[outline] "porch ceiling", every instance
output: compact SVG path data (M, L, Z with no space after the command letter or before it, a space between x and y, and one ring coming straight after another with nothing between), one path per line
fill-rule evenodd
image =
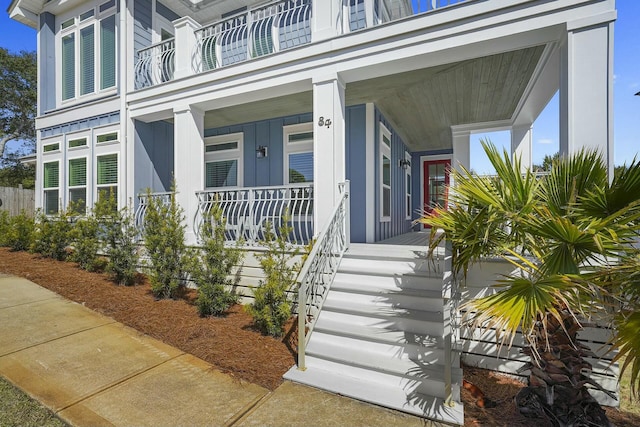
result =
M544 50L544 45L530 48L414 71L352 83L347 86L347 104L374 102L394 125L412 151L451 148L451 126L511 119Z
M392 123L412 151L446 149L451 148L451 126L455 125L488 122L511 119L541 57L545 46L536 46L530 48L367 80L349 83L346 89L346 105L353 105L374 102ZM205 128L212 128L302 113L312 112L312 90L291 95L209 111L205 114Z

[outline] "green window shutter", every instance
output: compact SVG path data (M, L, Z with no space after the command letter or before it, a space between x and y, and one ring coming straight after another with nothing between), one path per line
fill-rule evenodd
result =
M86 185L86 158L78 158L69 160L69 186L82 186Z
M117 154L109 154L111 155L98 156L97 161L97 185L117 184L118 180L118 173Z
M70 34L62 38L62 99L65 100L75 97L75 44L74 42L75 34Z
M116 48L115 25L115 15L111 15L101 21L101 32L100 36L101 50L100 66L101 80L101 84L100 88L103 89L114 87L116 83Z
M57 161L55 162L44 163L44 188L55 188L59 186L59 164Z
M95 75L95 64L94 41L94 26L93 25L80 29L80 95L83 95L93 93L95 89L94 83Z

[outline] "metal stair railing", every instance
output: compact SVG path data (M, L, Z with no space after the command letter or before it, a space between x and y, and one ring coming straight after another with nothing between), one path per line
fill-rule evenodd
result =
M342 192L341 196L332 213L328 222L318 237L298 276L298 370L306 370L305 351L315 324L334 278L341 260L350 243L350 209L349 202L350 184L348 180L339 186Z

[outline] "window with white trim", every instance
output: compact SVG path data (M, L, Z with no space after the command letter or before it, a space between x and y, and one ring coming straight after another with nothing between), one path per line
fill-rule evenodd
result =
M68 166L69 205L71 209L78 213L83 213L86 211L87 193L87 157L80 157L78 158L69 159Z
M391 133L381 122L379 125L379 165L380 163L379 172L380 204L380 221L383 222L391 221L391 144Z
M284 127L284 180L285 184L313 182L314 178L313 134L313 127L312 123L306 123L302 124L294 125Z
M68 140L68 146L69 148L86 147L87 145L87 137L84 137L80 138L76 138Z
M110 153L112 154L98 155L96 161L96 169L97 197L99 201L106 197L112 197L117 201L118 193L118 153Z
M205 138L205 151L204 155L205 165L205 188L238 187L243 185L243 164L242 160L243 146L243 132L234 134Z
M406 213L405 219L410 220L412 211L412 198L411 175L411 156L409 152L405 152L404 163L403 167L405 167L405 215Z
M112 143L116 143L119 142L119 136L117 131L112 131L114 132L110 132L101 134L97 134L96 139L96 144Z
M60 150L60 142L53 142L55 143L51 143L43 144L43 153L56 152Z
M61 100L65 101L115 88L116 84L116 5L115 0L111 0L89 9L85 9L76 15L64 20L59 26L60 48L60 66Z
M60 174L59 161L55 161L51 162L43 163L43 209L45 214L56 214L59 209L59 176Z

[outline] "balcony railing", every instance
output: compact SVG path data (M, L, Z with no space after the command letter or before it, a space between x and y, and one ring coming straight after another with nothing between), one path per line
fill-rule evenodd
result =
M159 201L163 205L168 206L171 202L171 198L173 193L169 192L162 192L160 193L154 193L148 194L144 193L138 195L138 204L135 211L134 217L136 226L138 233L139 238L141 238L143 234L145 217L147 209L152 199Z
M196 51L193 57L193 71L197 73L210 70L254 58L259 57L311 42L311 0L301 0L295 1L285 0L243 13L213 24L196 31Z
M198 208L196 217L194 221L194 230L199 241L202 237L201 233L203 221L212 217L208 214L215 205L221 210L226 223L225 241L234 242L243 241L245 245L254 246L259 246L264 237L268 226L275 235L279 235L284 215L288 212L290 217L289 221L292 231L286 238L288 242L294 245L306 245L313 239L313 184L306 183L274 187L264 187L225 189L197 192Z
M335 16L318 18L312 15L313 0L280 0L249 10L202 27L194 19L185 17L175 21L176 39L167 40L140 50L135 67L135 88L139 89L170 81L176 78L197 74L279 52L315 41L372 27L413 15L426 13L463 3L470 3L478 0L413 0L411 6L404 0L320 0L324 3L335 2L338 12ZM312 19L325 19L315 24L322 28L321 33L312 35ZM186 26L185 19L191 22Z
M172 38L150 46L144 49L138 50L138 58L135 68L135 85L136 89L147 87L172 80L174 76L175 64L175 40Z

